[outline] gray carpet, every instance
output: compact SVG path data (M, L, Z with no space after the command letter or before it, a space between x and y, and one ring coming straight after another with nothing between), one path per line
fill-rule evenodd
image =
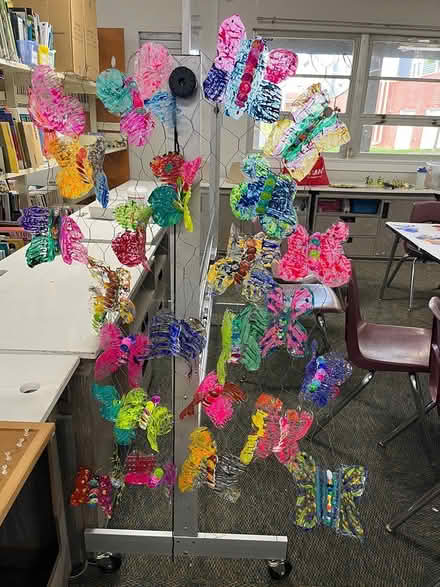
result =
M413 427L396 439L384 450L377 446L377 441L415 410L405 375L378 374L374 382L317 436L314 442L302 441L301 448L312 455L318 463L332 468L342 464L362 464L368 468L367 489L358 506L366 535L363 542L337 535L331 529L320 527L307 533L295 527L290 519L295 505L295 487L292 476L272 458L249 466L241 481L241 497L235 505L225 502L207 488L200 491L200 531L275 534L286 534L289 539L288 553L294 570L284 584L307 587L412 586L428 587L440 573L439 555L440 501L432 503L392 535L385 532L385 523L433 486L440 476L431 469L425 456L417 427ZM180 557L174 562L164 557L143 555L126 555L119 573L107 576L92 568L75 581L76 585L103 587L113 585L124 587L194 586L253 587L270 584L265 561L245 561ZM440 280L440 269L436 264L417 267L415 308L411 314L407 314L409 273L407 266L402 269L382 303L376 299L385 268L381 262L357 262L356 266L365 317L371 321L416 326L431 326L431 319L427 304ZM247 380L243 386L249 396L249 402L241 406L233 420L223 432L214 432L220 452L226 448L238 453L250 428L250 417L255 399L262 390L279 395L287 407L296 407L296 394L303 376L305 361L293 361L281 350L270 357L258 373L248 374L240 367L229 367L230 381ZM111 522L111 527L159 530L172 529L171 505L163 493L143 489L128 488ZM344 316L328 316L329 336L333 349L344 350ZM169 387L168 374L159 360L155 366L153 386L160 385L163 397ZM213 327L208 368L213 368L219 349L219 327ZM438 455L437 415L433 412L428 420L432 442ZM341 393L351 390L364 374L355 368L354 374ZM164 441L162 449L170 454L171 445Z

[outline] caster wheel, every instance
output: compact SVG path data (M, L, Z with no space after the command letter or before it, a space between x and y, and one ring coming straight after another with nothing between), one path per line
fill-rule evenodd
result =
M120 569L122 562L122 558L120 554L114 553L100 553L94 558L89 560L89 564L94 566L98 568L105 574L110 574L114 573Z
M289 575L292 570L292 566L290 562L286 560L287 561L268 561L268 568L270 576L273 580L278 581L284 580Z

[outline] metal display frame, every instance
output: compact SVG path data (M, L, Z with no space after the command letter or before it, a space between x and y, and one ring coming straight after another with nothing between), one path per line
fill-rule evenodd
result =
M196 75L198 82L197 94L191 99L178 101L182 119L192 122L179 130L179 144L183 149L186 160L191 160L200 155L204 158L205 177L209 182L208 202L202 201L200 181L192 186L191 211L194 227L193 233L187 232L182 224L169 228L170 244L171 284L171 311L179 318L199 318L203 324L209 341L213 303L206 286L207 273L210 261L215 258L217 249L219 202L220 141L222 113L218 106L212 106L202 99L202 57L193 55L174 56L177 64L190 68ZM267 559L271 568L283 564L287 556L288 536L216 533L199 532L199 506L197 489L185 494L176 489L173 493L172 531L160 531L93 528L84 530L86 550L90 552L105 552L158 554L175 557L181 555L210 556L239 559ZM179 471L186 457L189 435L201 422L200 408L193 417L179 419L178 414L188 403L205 375L208 350L207 344L199 360L198 372L194 369L192 376L188 379L188 364L181 358L172 359L172 392L175 421L174 430L174 462ZM183 30L187 29L189 3L183 1ZM185 49L189 53L190 35L184 35ZM202 127L210 127L208 141L203 136Z

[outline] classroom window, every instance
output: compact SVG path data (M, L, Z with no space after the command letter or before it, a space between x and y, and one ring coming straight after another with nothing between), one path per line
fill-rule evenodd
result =
M339 109L341 119L348 125L352 138L349 144L327 155L334 157L397 157L405 159L427 154L440 155L440 39L355 34L349 35L324 33L303 35L274 31L256 31L259 35L270 39L272 46L292 49L298 54L299 62L296 76L283 82L282 117L288 117L292 101L311 84L319 82L329 96L331 107ZM271 125L255 124L254 149L261 149Z

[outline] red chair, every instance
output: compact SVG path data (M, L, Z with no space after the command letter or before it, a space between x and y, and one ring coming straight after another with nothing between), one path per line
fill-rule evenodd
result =
M408 374L411 390L417 410L417 413L395 429L383 440L379 444L384 446L414 422L419 422L426 451L430 455L430 444L424 424L424 415L438 404L434 400L424 407L422 392L417 374L430 372L430 354L432 333L431 329L369 323L362 319L360 311L359 292L354 267L352 277L348 286L346 312L345 337L347 349L348 359L355 366L369 370L362 381L355 389L340 400L329 414L316 424L308 438L313 438L349 403L371 382L376 372L399 372Z
M433 326L431 347L429 389L433 405L437 406L437 410L440 411L440 406L439 402L440 396L440 330L439 326L440 322L440 298L434 296L428 303L433 315ZM390 523L386 524L386 529L391 533L399 527L421 509L427 505L440 495L440 483L438 483L414 503L404 512L395 516Z
M415 266L417 262L426 262L432 260L427 254L422 251L418 250L416 246L406 240L404 243L405 255L397 262L396 266L387 282L386 276L380 292L379 299L383 299L384 291L386 287L390 287L396 275L405 261L411 261L410 286L408 311L411 311L413 304ZM414 202L409 221L413 223L435 223L440 222L440 202L436 201L424 201L420 202ZM388 272L390 268L387 268L387 274Z

